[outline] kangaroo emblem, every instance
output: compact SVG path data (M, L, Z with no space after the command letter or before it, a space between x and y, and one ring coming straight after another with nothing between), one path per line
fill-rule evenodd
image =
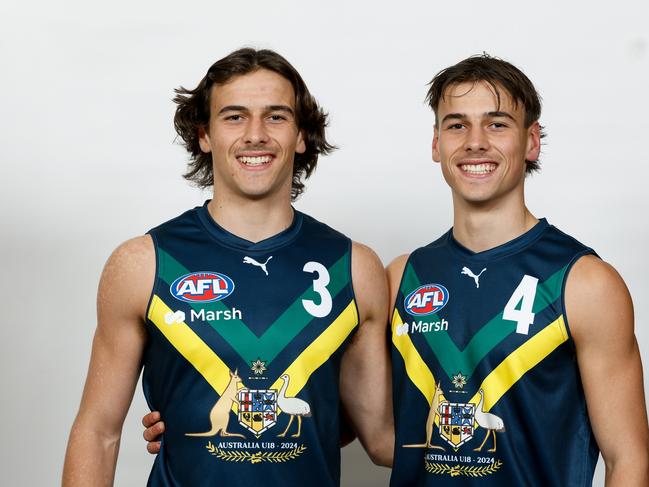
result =
M212 408L209 415L211 426L210 431L199 433L186 433L185 436L200 437L214 436L218 433L222 437L236 437L245 438L244 434L231 433L227 432L227 429L232 403L240 404L237 398L237 385L242 382L235 369L234 373L230 372L230 380L223 393L218 399Z
M446 402L442 398L443 392L441 388L441 382L438 382L435 386L434 394L431 400L431 405L427 419L425 428L426 438L426 442L419 444L404 444L403 448L418 448L439 449L445 451L443 447L432 443L433 432L435 424L435 420L439 414L439 405Z
M487 270L487 268L483 268L481 272L477 275L474 274L469 268L465 266L465 267L462 268L461 274L466 275L474 279L476 286L476 288L479 288L479 278L481 274Z
M266 265L272 258L272 256L268 257L268 259L263 264L250 257L246 256L244 256L243 261L243 263L249 264L260 267L262 269L266 276L270 275L269 274Z

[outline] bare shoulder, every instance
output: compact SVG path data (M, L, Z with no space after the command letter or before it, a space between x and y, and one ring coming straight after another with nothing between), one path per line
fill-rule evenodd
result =
M354 290L360 315L361 322L378 314L382 314L387 300L388 293L385 272L383 265L377 254L369 247L363 244L356 242L352 242L352 278Z
M630 295L625 282L614 267L594 255L588 255L580 258L570 270L567 281L565 294L566 312L572 333L576 341L587 337L596 335L609 338L633 334L633 307Z
M355 282L357 281L372 285L372 282L379 278L385 281L385 272L381 261L376 253L369 247L361 243L352 242L352 275Z
M395 280L400 281L402 276L410 254L403 254L393 259L387 267L388 278L390 281Z
M396 297L406 264L410 255L408 253L395 258L387 267L387 275L389 288L390 304L393 305L396 299Z
M100 280L98 296L98 306L100 313L105 306L112 306L118 303L120 308L126 311L135 312L144 316L145 310L153 285L155 274L155 251L152 239L149 235L144 235L129 240L123 243L115 249L109 258L105 266Z

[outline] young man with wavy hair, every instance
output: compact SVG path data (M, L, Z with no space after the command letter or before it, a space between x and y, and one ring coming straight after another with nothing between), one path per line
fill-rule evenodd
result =
M392 322L393 386L396 436L391 486L435 485L516 486L590 486L600 449L606 464L606 486L649 486L649 441L640 356L635 337L631 297L620 275L589 248L533 214L526 208L524 190L526 175L539 167L541 98L527 76L510 63L485 55L468 58L438 73L431 81L427 99L436 116L432 154L453 194L454 227L434 242L394 261L387 269L393 307Z
M382 265L373 251L290 206L303 189L303 179L311 174L319 156L334 149L325 139L326 116L295 69L276 52L241 48L213 64L195 89L177 89L175 126L191 157L185 177L202 187L213 186L213 199L119 246L105 265L98 292L98 320L89 370L79 411L71 432L63 475L63 486L112 485L122 425L142 367L144 392L149 405L166 419L166 431L149 478L149 486L266 484L336 486L340 475L339 431L343 405L362 441L371 452L382 434L380 426L391 421L371 414L374 402L388 402L388 363L376 364L367 358L388 353L384 330L387 313L387 285ZM390 461L376 455L376 462Z

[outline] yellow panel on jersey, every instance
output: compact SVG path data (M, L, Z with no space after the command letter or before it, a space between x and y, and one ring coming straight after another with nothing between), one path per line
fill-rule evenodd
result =
M320 367L341 345L358 324L358 316L354 299L349 304L340 314L295 360L283 373L289 375L290 382L286 392L291 396L297 395L305 385L312 373ZM270 389L280 389L283 382L279 377L272 385Z
M484 410L488 411L523 375L539 363L560 345L569 339L562 314L557 319L520 346L498 365L483 381L480 387L484 392ZM480 398L477 392L469 402L477 403Z
M229 369L213 350L204 343L184 322L167 324L164 317L168 313L175 313L158 296L154 294L149 310L148 319L153 322L169 341L194 367L200 373L219 395L222 395L230 380L230 373ZM233 404L232 410L237 413L237 405Z
M413 383L422 393L430 406L435 389L435 378L430 370L415 347L409 335L405 332L399 336L396 332L396 328L403 324L402 319L397 309L395 308L392 321L392 339L393 343L403 358L407 375Z

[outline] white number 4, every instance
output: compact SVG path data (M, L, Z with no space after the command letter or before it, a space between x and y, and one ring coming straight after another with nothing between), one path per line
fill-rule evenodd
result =
M528 335L529 330L529 326L533 324L535 315L532 311L538 283L538 278L533 277L525 274L523 278L513 293L505 307L503 313L503 319L517 322L516 333ZM520 302L520 309L517 308Z

